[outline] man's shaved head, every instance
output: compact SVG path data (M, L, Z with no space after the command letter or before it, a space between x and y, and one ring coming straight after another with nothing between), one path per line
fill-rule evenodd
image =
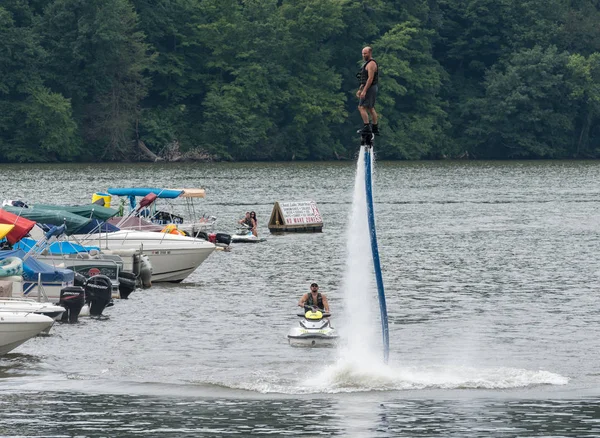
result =
M367 46L362 49L362 56L365 61L367 61L371 59L372 55L372 48L368 46Z

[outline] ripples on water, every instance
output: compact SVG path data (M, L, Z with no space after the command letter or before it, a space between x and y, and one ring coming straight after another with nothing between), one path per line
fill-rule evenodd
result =
M119 165L87 166L3 166L0 171L4 197L32 202L88 203L92 193L113 186L206 187L208 197L200 204L205 212L219 216L220 231L232 231L234 222L248 209L257 210L260 232L269 239L261 244L235 247L231 253L214 253L184 284L159 284L107 309L108 321L82 320L80 324L55 326L51 337L34 339L0 361L0 436L129 436L137 434L180 436L278 435L403 436L598 436L598 314L596 296L599 270L596 262L600 165L593 162L423 163L378 163L376 170L375 194L377 225L390 324L390 367L383 366L377 353L369 357L341 355L335 350L306 350L289 348L285 337L290 324L295 324L296 302L314 279L328 295L340 331L348 329L342 284L346 260L346 225L351 203L355 163ZM266 226L274 201L316 199L326 222L323 234L270 236ZM379 323L375 315L372 322L378 334Z

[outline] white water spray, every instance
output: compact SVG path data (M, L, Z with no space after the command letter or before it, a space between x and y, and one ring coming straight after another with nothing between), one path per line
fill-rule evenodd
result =
M377 298L367 212L365 182L365 149L361 148L357 164L352 207L348 220L346 256L346 270L342 284L344 296L345 307L340 329L343 341L339 349L340 360L358 365L367 358L381 358L381 343L377 331L379 324L379 319L376 312L377 306Z

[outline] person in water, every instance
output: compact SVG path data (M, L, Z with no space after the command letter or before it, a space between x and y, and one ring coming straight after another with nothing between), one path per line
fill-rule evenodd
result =
M304 308L306 306L312 307L316 307L322 311L329 313L329 308L328 301L325 295L318 292L319 287L318 287L317 283L312 283L310 287L310 292L303 295L297 305Z
M250 213L248 210L245 214L245 217L238 221L239 224L243 224L247 226L248 226L249 230L253 228L253 222L251 218Z
M360 86L356 94L359 99L358 109L364 124L362 131L363 135L372 133L379 136L378 121L378 117L374 107L378 90L378 67L377 63L372 57L372 47L366 47L362 49L362 57L365 62L362 67L359 73ZM372 125L369 124L369 115L370 115Z
M252 224L252 231L253 235L257 237L258 236L257 231L257 224L256 213L253 211L250 212L250 217Z

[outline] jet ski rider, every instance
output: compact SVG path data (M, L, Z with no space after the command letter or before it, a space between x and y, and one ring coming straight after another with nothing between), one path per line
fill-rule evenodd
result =
M328 301L325 295L318 292L318 287L317 283L312 283L310 287L311 291L303 295L297 305L304 308L305 306L312 307L316 307L325 312L330 314L329 308Z
M238 223L246 225L248 228L253 229L253 222L251 216L251 214L248 210L245 214L245 217L238 221Z

